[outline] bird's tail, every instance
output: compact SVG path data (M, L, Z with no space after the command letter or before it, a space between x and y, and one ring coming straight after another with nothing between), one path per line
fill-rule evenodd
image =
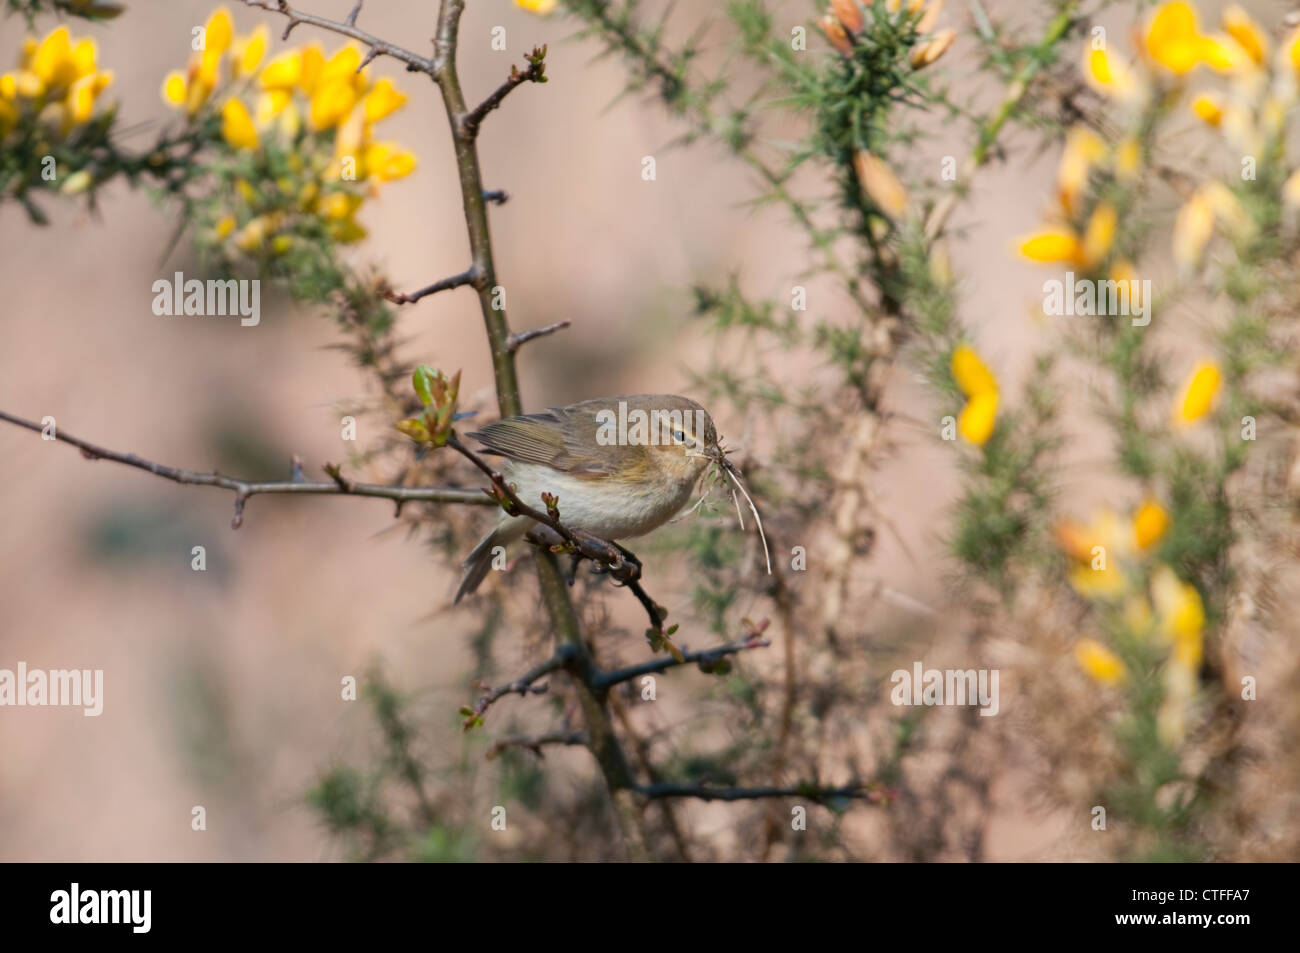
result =
M453 601L458 602L465 596L475 592L492 567L497 547L503 547L523 536L528 520L522 517L511 517L503 520L477 544L464 561L462 578Z

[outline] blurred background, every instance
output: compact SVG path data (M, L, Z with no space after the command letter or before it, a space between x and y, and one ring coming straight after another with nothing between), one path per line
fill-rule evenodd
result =
M0 860L321 860L343 855L302 797L329 765L363 755L374 742L364 706L340 700L340 679L378 665L417 698L428 753L452 762L465 749L454 708L466 697L474 610L447 611L456 571L420 540L395 531L391 505L379 500L254 497L238 531L231 530L231 493L170 484L5 425L0 437L0 667L103 668L104 714L90 719L74 709L11 708L0 712ZM518 89L486 124L479 142L486 185L511 197L491 212L497 264L516 331L568 319L573 327L523 349L519 368L528 410L615 393L685 392L712 345L688 323L693 281L718 282L743 265L742 281L778 298L807 245L778 208L752 208L753 184L708 144L677 144L681 130L656 103L623 94L625 72L562 20L537 18L505 0L472 0L463 20L459 61L469 101L483 98L533 44L548 43L547 84ZM34 229L16 205L1 206L0 407L102 445L177 466L261 479L288 478L291 455L302 455L311 476L352 451L340 438L340 407L367 390L366 378L337 350L335 325L263 289L261 326L242 329L234 319L154 316L152 282L197 267L184 241L164 260L174 222L145 193L114 186L96 217L51 204L52 225ZM1050 196L1056 156L1019 153L1015 164L983 171L956 224L978 227L951 247L984 354L1013 389L1043 321L1036 317L1042 274L1010 253L1015 239L1035 227ZM387 186L363 217L371 237L350 252L406 291L465 269L468 251L445 116L434 86L381 59L373 67L411 97L385 131L420 157L416 174ZM949 594L940 521L952 497L956 469L925 423L937 416L924 387L900 367L887 385L895 448L871 474L870 497L898 531L877 538L867 572L875 583L927 605L942 605ZM173 116L158 94L163 76L189 59L191 31L214 7L210 2L135 3L112 25L72 23L74 34L95 36L127 124L139 124L142 143ZM490 406L492 375L476 300L463 288L401 309L403 357L463 372L463 394ZM982 855L992 861L1071 856L1068 819L1035 796L1029 752L994 767ZM387 0L365 6L363 26L422 52L434 18L428 0ZM965 634L957 617L931 627L905 654L940 666ZM0 20L0 64L15 58L24 33L21 18ZM970 144L940 132L916 163L967 152ZM700 833L725 840L727 805L702 807ZM341 19L352 0L302 0L309 11ZM230 3L240 33L274 18ZM592 772L582 751L551 756L581 775ZM722 434L739 439L748 421L715 415ZM1016 684L1002 683L1004 713L1014 726ZM207 548L207 572L191 571L193 546ZM293 42L338 43L300 26ZM1085 469L1078 479L1100 498L1106 485ZM193 806L206 808L207 831L191 831ZM1079 460L1098 452L1085 438L1067 451ZM358 443L376 438L377 420L363 418ZM507 50L491 49L492 27L505 26ZM656 157L656 180L642 180L642 157ZM960 40L947 67L967 69ZM887 617L862 619L864 628L897 626ZM792 4L791 22L807 16L806 4ZM655 593L673 607L671 584ZM638 639L623 657L642 657Z

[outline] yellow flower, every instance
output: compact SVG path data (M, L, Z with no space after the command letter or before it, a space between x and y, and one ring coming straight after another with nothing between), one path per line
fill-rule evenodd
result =
M1195 586L1180 580L1169 567L1161 565L1152 575L1151 592L1158 618L1160 633L1172 643L1174 663L1193 669L1199 666L1203 650L1203 633L1205 621L1204 607L1199 593Z
M398 179L410 174L416 166L416 158L413 153L402 149L392 142L377 142L366 146L364 162L367 177L373 177L382 182Z
M241 100L232 97L226 101L222 109L222 134L228 144L237 149L247 149L256 148L259 144L258 133L248 109Z
M363 197L357 194L342 192L334 192L324 197L319 204L319 210L322 217L332 220L341 220L351 218L363 203Z
M1221 384L1221 375L1217 364L1211 361L1201 361L1193 371L1183 389L1182 394L1175 408L1175 422L1182 425L1193 423L1209 413Z
M1028 260L1039 263L1059 263L1075 264L1082 260L1083 248L1077 236L1071 231L1060 229L1047 229L1023 239L1019 247L1020 254Z
M179 107L184 105L187 99L187 85L184 75L178 71L172 71L165 78L162 90L163 100L172 106Z
M945 54L955 41L958 32L953 28L948 28L939 32L930 40L915 47L909 57L910 65L916 70L920 70L933 63Z
M1123 182L1130 182L1135 179L1140 168L1142 157L1141 143L1135 136L1128 136L1117 145L1114 156L1114 165L1117 178Z
M1217 72L1230 73L1252 64L1251 56L1234 40L1227 36L1215 35L1201 38L1201 60Z
M1108 203L1103 202L1098 204L1090 218L1085 232L1080 253L1081 263L1088 267L1092 267L1101 262L1107 255L1113 243L1117 227L1117 213L1114 207Z
M381 120L394 112L406 103L407 97L395 88L391 80L386 78L378 81L365 97L364 102L365 122L372 123Z
M969 398L958 419L958 430L964 439L976 446L983 446L991 436L995 427L999 396L996 378L972 348L962 343L955 348L951 360L951 372L958 387Z
M1195 10L1185 2L1164 3L1158 8L1150 23L1145 39L1145 51L1155 62L1177 75L1183 75L1191 70L1201 62L1204 49L1204 39L1198 32Z
M1199 261L1213 233L1214 219L1214 209L1209 199L1202 190L1197 190L1180 209L1175 219L1172 236L1173 257L1180 270L1188 272L1194 268Z
M256 124L258 128L266 128L279 116L290 103L292 99L292 94L289 90L276 88L260 94L255 105Z
M1147 499L1139 508L1133 517L1133 527L1134 539L1138 548L1142 550L1148 549L1157 543L1165 534L1170 524L1169 514L1155 499Z
M1242 7L1233 4L1222 10L1221 21L1229 36L1241 47L1254 63L1263 64L1268 55L1268 41L1265 34L1254 22Z
M971 397L961 412L958 419L958 429L962 437L975 446L983 446L991 436L995 427L998 402L999 398L996 389L979 393Z
M906 210L908 202L908 194L905 187L886 163L876 156L865 150L858 150L854 157L854 165L860 185L878 208L892 219L900 218Z
M942 11L944 0L932 0L915 26L918 34L924 35L932 32Z
M990 391L997 391L998 387L996 378L972 348L962 343L955 348L951 360L951 373L959 389L968 397Z
M1140 84L1130 69L1106 49L1095 49L1085 44L1082 69L1085 80L1089 86L1102 95L1120 101L1127 101L1136 98L1140 91Z
M235 61L235 76L249 76L256 72L265 55L268 41L268 31L265 24L261 24L249 36L235 43L231 51Z
M557 5L558 0L516 0L516 4L521 8L529 12L541 15L546 15L551 13Z
M1118 683L1126 677L1127 671L1121 659L1103 644L1093 639L1082 639L1075 647L1075 657L1079 665L1090 677L1103 684L1112 685Z
M69 85L77 78L76 65L73 59L69 30L65 25L55 29L40 42L31 58L30 70L40 79L44 87L49 88Z
M1218 127L1221 123L1224 115L1221 97L1216 94L1208 93L1202 93L1195 98L1191 105L1192 111L1201 119L1213 127Z
M348 117L358 100L358 92L354 84L346 79L325 80L323 77L311 99L309 114L312 126L316 130L331 128Z
M66 125L77 125L87 122L93 115L96 92L96 76L90 75L77 81L69 92L65 103Z
M255 252L262 246L272 228L271 224L265 216L258 216L245 225L235 237L235 243L237 247L246 252Z
M831 0L830 11L843 26L849 31L855 33L863 28L864 20L861 9L855 0Z
M230 12L225 6L221 6L211 14L205 25L204 34L204 51L215 50L218 54L223 53L229 48L233 38L233 22Z
M271 90L280 89L290 89L298 85L302 79L304 55L302 51L292 50L281 54L270 61L262 71L259 78L260 85L265 89Z
M1106 146L1103 140L1085 125L1075 125L1068 133L1058 169L1058 196L1067 214L1077 213L1079 200L1087 186L1091 168L1106 155Z
M852 53L853 47L852 41L848 33L838 19L829 13L822 16L818 21L819 26L833 47L844 56Z
M235 219L231 215L226 215L216 223L214 230L219 239L223 239L229 236L232 232L236 223Z

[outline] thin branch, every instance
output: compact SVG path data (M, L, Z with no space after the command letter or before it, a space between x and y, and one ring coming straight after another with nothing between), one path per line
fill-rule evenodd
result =
M494 760L505 748L520 747L529 749L540 758L544 757L542 747L547 745L580 746L586 744L586 734L575 731L558 731L536 736L507 736L495 741L485 754L486 760Z
M400 504L411 502L434 502L482 505L487 503L480 490L437 487L406 487L352 482L336 476L329 482L301 482L301 466L295 467L290 481L248 481L222 475L215 472L197 472L157 463L133 454L120 453L74 437L56 427L54 434L55 439L77 447L88 460L103 459L140 469L179 484L218 487L236 492L235 513L232 523L233 529L241 526L244 503L252 495L267 494L345 495L384 498ZM40 433L44 431L42 424L0 411L0 420Z
M483 272L476 265L464 272L441 280L409 294L400 293L388 288L381 289L381 294L387 300L396 304L414 303L428 295L466 285L472 285L479 287L483 277Z
M548 691L550 685L534 686L537 680L558 670L572 666L577 654L572 645L564 644L559 646L553 656L531 669L519 678L501 687L485 692L472 708L462 709L465 714L464 727L468 732L494 702L509 694L518 694L522 696L529 694L542 694Z
M1014 113L1028 90L1031 81L1049 60L1046 56L1029 57L1009 84L997 109L981 128L978 142L964 165L954 186L932 209L925 222L923 235L927 244L931 244L937 240L962 196L968 189L975 172L985 163L1004 126ZM1049 24L1037 49L1048 49L1061 39L1074 23L1078 8L1078 0L1071 0Z
M533 49L527 56L527 67L521 71L512 65L510 76L478 106L460 119L461 130L467 138L474 138L483 120L488 113L499 107L504 98L514 89L526 82L546 83L545 68L546 44Z
M540 337L547 336L570 326L572 321L567 319L539 328L511 334L507 341L508 350L512 353L517 351L524 343Z
M700 651L684 653L681 662L674 658L661 658L620 669L601 673L595 677L593 687L605 691L614 685L659 672L684 664L716 662L727 656L754 649L770 646L771 642L765 638L752 638L742 642L732 643Z
M715 788L703 785L683 784L654 784L635 787L637 793L650 800L665 798L694 798L707 801L733 801L772 798L797 798L821 803L829 800L842 799L857 799L877 801L887 800L887 795L877 786L848 786L836 788L821 788L813 786L763 786L751 788Z
M292 9L286 0L243 0L245 5L285 16L289 19L281 39L287 39L294 28L301 24L306 24L355 39L370 49L369 60L379 55L386 55L406 63L408 70L422 72L432 76L434 72L434 62L355 27L355 19L363 4L359 1L343 23Z
M344 21L346 26L351 27L355 26L356 20L363 7L364 0L358 0Z

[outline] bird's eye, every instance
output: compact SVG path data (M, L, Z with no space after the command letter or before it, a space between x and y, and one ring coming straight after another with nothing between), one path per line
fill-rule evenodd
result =
M673 430L669 433L676 443L686 443L686 437L684 432L680 430Z

